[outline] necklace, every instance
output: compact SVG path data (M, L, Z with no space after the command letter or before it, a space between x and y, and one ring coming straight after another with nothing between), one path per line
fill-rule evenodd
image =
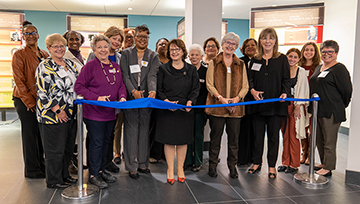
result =
M104 74L107 79L107 80L110 85L114 85L116 82L115 72L116 72L115 68L112 70L113 74L114 81L112 82L110 82L110 81L107 74L106 73L106 72L103 66L101 61L100 61L102 69ZM109 60L110 64L110 68L113 68L112 64Z

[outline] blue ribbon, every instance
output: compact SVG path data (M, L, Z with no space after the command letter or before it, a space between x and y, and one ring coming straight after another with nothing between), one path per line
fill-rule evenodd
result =
M163 101L161 100L150 98L143 98L122 102L97 101L91 100L79 99L75 100L74 104L86 104L112 108L121 109L127 109L146 108L169 109L197 108L214 108L234 106L248 105L266 103L284 101L300 101L307 102L318 101L321 99L318 97L314 97L309 99L289 98L282 99L280 98L265 99L256 101L250 101L237 103L225 104L202 105L186 106Z

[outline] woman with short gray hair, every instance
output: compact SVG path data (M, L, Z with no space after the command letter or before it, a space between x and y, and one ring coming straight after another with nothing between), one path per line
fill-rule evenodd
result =
M75 84L75 89L76 93L83 96L87 100L110 101L126 101L127 94L119 64L109 59L109 56L111 44L110 40L106 36L100 35L94 37L91 43L91 46L95 55L95 59L89 61L83 68ZM116 119L116 109L85 104L83 106L83 116L88 132L89 145L88 152L88 158L90 165L90 175L89 182L101 188L107 187L109 183L115 182L116 178L105 171L107 153L111 137L113 132Z
M217 55L209 64L206 79L206 83L209 93L207 97L206 105L215 104L222 104L237 103L242 101L248 91L248 85L247 74L244 62L237 57L234 53L238 47L240 39L241 38L232 32L224 36L221 42L222 48L222 52ZM208 175L215 178L217 174L216 168L219 162L218 158L220 151L221 139L225 125L226 123L226 131L228 135L228 158L227 162L230 173L230 177L234 179L239 177L236 169L236 165L238 158L238 139L240 131L240 127L241 117L245 115L245 110L244 106L231 106L233 107L210 108L206 108L205 111L209 116L211 132L210 133L209 168Z

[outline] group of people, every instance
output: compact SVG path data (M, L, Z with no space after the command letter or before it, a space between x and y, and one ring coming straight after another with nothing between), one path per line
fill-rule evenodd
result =
M46 178L47 188L63 188L77 182L68 171L74 153L77 124L75 100L79 94L86 100L123 102L147 97L188 106L183 109L117 109L83 104L83 119L87 129L86 144L89 173L89 182L101 188L106 188L108 184L116 181L116 177L106 171L118 172L119 168L114 163L121 164L121 137L123 128L123 157L126 169L132 179L139 179L139 173L150 174L149 163L167 159L167 183L174 184L176 171L178 183L185 182L185 169L189 166L194 173L202 168L204 133L204 127L208 118L210 123L209 176L216 177L224 126L228 139L228 151L227 164L231 178L238 178L236 164L254 163L247 172L254 174L261 170L265 131L268 138L268 152L269 178L274 179L278 175L275 167L278 155L280 128L283 133L283 144L282 165L277 170L293 173L308 156L309 121L308 102L281 102L242 106L231 106L218 108L192 109L193 105L228 104L272 98L308 98L313 92L320 95L317 134L317 144L322 164L316 166L318 174L328 176L335 167L337 131L341 122L345 120L345 110L351 99L352 87L349 74L345 66L336 61L339 47L335 41L329 40L322 43L320 49L322 65L317 45L311 42L305 44L301 52L294 47L285 54L280 54L277 33L272 27L261 30L258 42L254 39L246 39L240 49L244 55L240 60L234 53L239 46L240 37L232 32L225 35L220 43L213 37L206 39L203 45L193 44L187 49L183 40L160 38L156 44L156 52L148 49L149 30L146 25L137 26L134 30L122 30L114 26L109 27L105 33L94 37L91 42L92 51L87 59L79 52L85 37L75 31L67 31L63 35L57 34L48 35L45 40L49 54L36 46L39 38L37 28L30 22L24 21L22 31L26 46L15 52L12 62L15 84L13 95L15 107L21 121L25 174L26 178ZM300 138L303 146L303 157L300 162ZM175 154L177 158L177 170L175 171Z

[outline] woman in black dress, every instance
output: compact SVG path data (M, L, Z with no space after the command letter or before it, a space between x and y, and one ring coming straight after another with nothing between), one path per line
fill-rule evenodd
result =
M169 62L160 66L157 78L157 94L159 99L169 102L190 106L195 102L200 90L199 78L195 67L189 64L184 61L187 54L185 43L182 40L174 39L168 45L167 57L169 58ZM177 157L177 164L178 168L177 173L178 177L178 181L183 183L185 179L183 168L184 161L186 156L187 145L192 143L194 136L194 112L191 108L187 108L184 110L158 110L156 126L155 140L164 144L165 155L168 167L167 178L167 182L171 184L175 183L174 174L174 168L175 150Z

